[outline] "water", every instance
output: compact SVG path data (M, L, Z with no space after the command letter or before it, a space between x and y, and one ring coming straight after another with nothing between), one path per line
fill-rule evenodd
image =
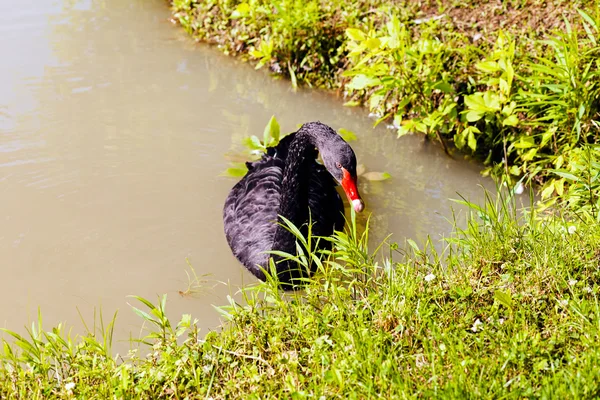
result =
M316 120L356 132L361 139L352 143L359 160L370 171L388 171L394 178L385 182L361 182L360 188L378 236L393 232L393 239L402 242L407 236L421 242L429 233L436 239L449 232L450 198L457 198L457 191L468 198L481 199L480 179L477 166L447 157L438 146L411 135L398 140L385 126L374 130L365 110L344 108L341 100L327 93L309 90L294 92L286 81L277 81L246 64L220 54L216 49L194 43L177 27L168 22L169 12L163 0L31 0L0 3L0 262L0 326L23 332L23 326L36 320L39 306L47 329L61 321L81 332L80 314L90 324L96 310L109 317L119 310L116 335L122 349L128 348L123 340L139 334L141 322L128 306L130 293L155 300L159 294L167 293L169 315L175 320L183 313L191 313L206 331L219 326L219 316L212 305L221 305L245 283L256 281L233 258L222 233L221 206L234 180L219 175L229 166L224 154L236 148L244 136L261 133L270 116L275 114L284 131L292 131L302 122ZM188 284L186 257L205 282L205 289L193 296L180 296Z

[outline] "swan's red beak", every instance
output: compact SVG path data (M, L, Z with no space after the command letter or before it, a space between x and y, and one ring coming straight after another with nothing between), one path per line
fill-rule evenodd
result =
M342 187L345 192L355 211L359 214L364 208L364 203L359 194L357 187L356 177L353 177L349 172L349 171L342 167L343 177L341 183Z

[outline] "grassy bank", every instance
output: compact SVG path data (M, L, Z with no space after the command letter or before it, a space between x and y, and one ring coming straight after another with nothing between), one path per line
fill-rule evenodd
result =
M257 67L267 67L275 74L290 78L292 83L334 89L343 96L347 105L365 105L382 122L395 126L399 136L409 133L421 133L441 142L450 151L456 147L481 159L486 165L485 172L513 181L521 178L545 184L546 193L563 184L547 172L552 168L563 168L577 155L572 152L583 144L597 142L600 125L600 47L600 10L596 1L563 2L558 0L550 2L527 1L513 2L391 2L380 0L349 1L345 0L276 1L212 0L172 0L174 18L196 39L216 44L224 51L254 62Z
M394 244L381 246L377 252L366 247L367 233L359 234L353 228L334 237L335 255L321 255L322 264L316 277L301 294L284 295L272 284L260 284L245 290L246 304L233 303L221 309L230 321L219 333L200 334L190 316L185 316L175 327L165 316L165 299L155 305L140 298L138 314L152 329L146 350L116 359L110 353L110 326L104 329L105 334L72 339L59 329L32 332L30 338L17 337L16 345L5 344L0 369L0 397L5 398L365 398L433 397L454 398L590 398L600 395L600 307L598 301L600 249L600 225L588 222L596 215L586 211L566 217L541 218L531 214L519 217L508 200L490 198L484 206L471 205L472 214L465 230L456 229L443 255L429 248L419 249L410 241L404 250Z

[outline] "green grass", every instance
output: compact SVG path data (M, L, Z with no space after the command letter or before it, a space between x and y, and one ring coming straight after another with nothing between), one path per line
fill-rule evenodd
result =
M221 332L212 332L202 338L190 316L186 316L175 326L165 317L166 297L155 304L137 297L142 307L135 310L152 330L146 339L148 355L133 352L123 359L110 358L104 338L109 334L72 339L56 329L49 334L36 329L29 338L19 338L14 345L5 344L0 371L0 394L2 398L57 397L176 398L321 398L394 398L432 397L457 398L588 398L600 395L600 306L598 302L600 227L576 217L545 219L530 214L519 217L510 200L489 197L484 206L470 205L472 213L464 230L456 228L443 254L437 254L430 243L423 249L408 241L404 251L395 244L381 246L376 253L366 247L368 231L360 235L352 223L349 231L334 236L335 253L321 255L319 272L302 293L284 294L278 291L276 281L246 288L242 305L233 301L220 309L229 321ZM308 253L305 259L319 262Z

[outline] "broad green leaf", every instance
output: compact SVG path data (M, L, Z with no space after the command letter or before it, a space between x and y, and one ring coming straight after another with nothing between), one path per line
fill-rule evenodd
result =
M413 132L411 128L412 126L410 125L402 124L398 129L397 137L399 138L406 135L414 133Z
M554 187L556 191L559 196L562 196L564 192L564 187L565 179L563 178L554 182Z
M510 88L511 90L509 83L504 79L500 78L499 81L499 85L500 91L504 94L508 96L510 93Z
M433 89L437 89L445 93L449 94L454 93L454 88L448 82L441 80L437 82L432 86Z
M247 172L247 168L235 167L230 167L225 171L224 175L231 177L240 177L244 176Z
M377 38L371 38L365 41L365 45L371 50L377 50L381 45L381 41Z
M250 6L246 2L239 4L233 12L232 11L231 18L234 19L244 17L246 17L250 12Z
M496 111L500 110L500 100L498 94L495 93L491 91L486 91L483 96L483 100L486 107L491 110Z
M512 66L512 64L510 60L508 60L507 63L505 70L505 75L507 82L509 90L512 86L513 81L514 77L514 70Z
M465 143L465 139L463 135L461 134L455 134L454 137L454 142L456 146L458 149L462 149L464 147Z
M467 112L466 117L467 121L471 122L475 122L479 120L483 117L484 113L483 113L479 111L472 110Z
M360 74L355 76L352 80L347 86L348 88L356 90L361 90L367 87L374 86L381 83L380 79L367 77L366 75Z
M357 137L355 133L344 128L340 128L338 131L338 132L343 139L348 142L357 140Z
M364 44L357 45L352 42L351 41L348 45L349 49L351 50L348 57L352 57L357 56L363 53L367 48Z
M270 145L271 143L276 144L279 142L280 132L280 126L275 117L276 116L272 116L269 121L264 130L263 137L263 142L265 147Z
M550 171L559 176L566 179L566 180L574 182L578 182L582 180L581 179L575 175L561 170L550 170Z
M398 105L398 107L397 105L398 110L404 110L404 109L412 100L414 96L414 95L412 96L407 96L403 98L402 99Z
M523 149L530 148L536 146L535 142L533 138L534 137L524 136L520 136L518 142L514 142L513 146L518 149Z
M512 296L509 288L506 291L496 290L494 294L494 297L496 301L501 304L510 309L512 309L513 303Z
M484 72L491 73L499 71L500 69L497 62L493 61L483 61L485 62L480 62L475 65L477 69L478 69Z
M554 192L555 188L554 189L554 185L550 184L542 191L541 196L542 200L549 198Z
M533 159L537 153L538 148L533 148L531 149L521 156L521 159L524 161L529 161L533 160Z
M503 125L508 126L514 127L518 125L519 121L517 115L513 114L503 120Z
M464 101L467 107L472 110L482 112L480 113L485 113L487 110L483 96L481 92L478 92L471 95L464 96Z
M517 102L513 101L511 103L504 105L504 107L502 109L502 113L507 116L510 116L513 112L516 107L516 103Z
M476 150L477 146L477 140L472 129L466 128L469 129L468 136L468 146L474 151Z
M363 41L366 39L366 35L361 30L353 28L350 28L346 29L346 34L351 40L358 41Z
M265 146L261 143L259 138L257 136L254 135L250 136L249 145L249 147L253 150L259 150L264 149Z
M553 164L554 163L555 168L559 168L563 165L564 161L564 157L561 155L560 155L554 160Z
M406 241L415 252L418 253L420 252L420 250L418 246L415 241L411 239L407 239Z
M249 52L252 57L257 58L261 58L265 55L262 52L256 49L253 49Z
M369 107L371 111L375 111L379 106L381 102L384 98L384 95L378 94L373 94L369 100Z

